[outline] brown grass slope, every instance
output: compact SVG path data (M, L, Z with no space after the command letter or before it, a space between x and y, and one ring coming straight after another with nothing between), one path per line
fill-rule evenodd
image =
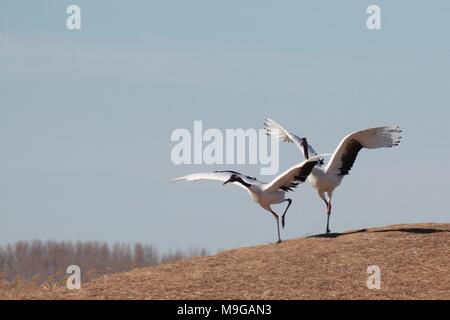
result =
M200 257L159 266L133 270L125 273L109 275L85 284L80 291L68 291L64 289L42 289L21 291L15 298L36 299L236 299L450 299L450 224L416 224L414 225L400 225L335 234L326 237L320 236L290 240L282 243L235 249L209 257ZM371 264L380 266L382 273L382 290L368 290L366 283L368 278L367 269Z

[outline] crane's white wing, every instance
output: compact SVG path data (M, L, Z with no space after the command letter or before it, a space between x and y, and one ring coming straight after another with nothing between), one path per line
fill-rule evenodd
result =
M372 128L363 130L350 134L343 139L333 154L333 155L325 169L325 173L338 177L340 183L344 175L348 175L355 161L359 151L364 148L373 149L396 146L400 143L401 135L400 137L401 130L397 127L379 127L377 128Z
M306 160L307 156L305 153L305 150L303 146L303 139L296 135L288 131L275 121L267 117L264 124L264 128L267 134L276 138L284 142L293 143L299 148L303 155ZM311 157L317 156L317 153L309 143L307 143L308 152L308 156ZM323 159L321 159L320 163L323 163Z
M319 163L320 157L324 157L330 154L321 154L323 155L316 156L302 162L292 167L274 179L269 183L265 185L263 189L268 192L273 192L278 190L291 191L300 184L306 181L313 168Z
M241 177L246 183L251 184L259 184L263 183L259 181L255 178L233 171L215 171L213 172L196 173L181 177L172 180L175 182L178 181L194 181L205 180L225 182L230 179L231 175L235 174ZM242 184L235 182L231 183L246 189Z

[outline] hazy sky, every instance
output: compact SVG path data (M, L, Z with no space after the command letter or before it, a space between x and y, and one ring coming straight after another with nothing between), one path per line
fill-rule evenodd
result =
M449 123L450 111L450 32L450 1L280 1L2 1L0 8L0 244L26 239L89 240L153 243L163 250L199 246L214 250L276 241L276 231L273 217L253 202L241 189L212 182L171 184L172 178L194 172L228 168L259 176L259 166L174 166L170 158L172 131L177 128L192 129L194 120L202 120L206 128L261 128L265 117L272 117L299 135L306 136L318 152L332 152L343 136L354 130L381 125L400 125L404 131L402 144L396 148L361 152L351 173L335 193L331 225L333 231L401 223L426 222L450 222L450 211L447 201L450 177ZM294 200L282 238L291 238L324 231L326 222L325 207L310 185L305 184L289 195ZM70 3L81 6L82 30L70 31L65 27L66 8ZM369 31L366 27L366 7L371 4L381 5L382 31ZM281 145L281 171L299 161L299 153L293 145Z

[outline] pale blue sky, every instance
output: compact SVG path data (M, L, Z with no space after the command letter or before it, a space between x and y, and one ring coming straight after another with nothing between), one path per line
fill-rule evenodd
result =
M222 169L216 166L174 166L170 160L170 135L175 128L192 128L194 120L202 120L206 128L260 128L265 117L271 117L301 135L306 136L319 152L332 152L342 137L351 131L378 125L400 125L404 131L402 144L399 148L361 152L352 172L335 194L332 231L400 223L423 222L450 222L449 210L446 201L450 178L449 161L450 41L450 2L446 1L269 1L39 1L1 1L0 9L0 244L24 239L91 240L153 243L162 249L199 246L214 250L269 242L276 239L274 219L239 189L214 183L174 184L168 183L174 177L198 171ZM290 196L294 199L283 236L289 238L324 231L326 221L323 204L310 186L305 184ZM82 8L82 31L70 31L65 28L66 7L74 2ZM382 10L382 30L369 32L365 24L365 10L369 4L379 4ZM281 145L281 171L298 161L298 151L291 145ZM244 173L259 175L259 166L230 166Z

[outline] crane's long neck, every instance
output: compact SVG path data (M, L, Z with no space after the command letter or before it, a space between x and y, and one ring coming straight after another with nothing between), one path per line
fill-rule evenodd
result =
M248 183L247 183L243 180L240 178L235 181L241 184L247 188L248 188L249 190L252 185Z
M306 138L303 138L301 144L302 148L303 146L303 151L305 159L307 160L309 159L309 155L308 144Z

